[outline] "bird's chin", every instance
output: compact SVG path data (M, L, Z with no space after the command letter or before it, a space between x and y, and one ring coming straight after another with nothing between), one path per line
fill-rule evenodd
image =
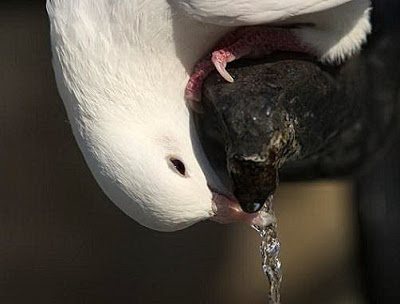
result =
M264 221L264 220L259 213L248 213L244 212L240 206L239 202L229 195L223 194L214 190L211 191L213 195L212 200L214 216L210 219L216 222L223 224L238 222L242 222L246 223L250 225L261 225Z

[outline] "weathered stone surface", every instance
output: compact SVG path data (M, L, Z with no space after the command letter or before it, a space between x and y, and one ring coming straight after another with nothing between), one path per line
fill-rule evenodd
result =
M233 84L227 83L218 75L214 73L207 80L204 87L203 96L204 113L196 117L197 126L207 154L214 166L228 182L233 182L233 192L247 211L255 211L259 206L275 189L279 170L282 181L299 180L307 180L324 177L340 177L353 174L366 164L370 163L391 140L399 129L399 113L400 65L397 59L400 50L400 46L388 44L389 34L371 38L369 48L340 67L326 67L305 57L283 54L261 61L246 61L230 66L228 70L236 80ZM389 35L399 37L395 32Z

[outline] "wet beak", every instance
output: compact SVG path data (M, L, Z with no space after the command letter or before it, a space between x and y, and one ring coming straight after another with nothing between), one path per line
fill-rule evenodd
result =
M239 202L242 210L247 213L254 213L260 211L266 201L275 191L277 183L277 171L273 166L267 165L264 163L251 161L240 158L236 158L229 161L229 169L233 183L233 192L236 198Z

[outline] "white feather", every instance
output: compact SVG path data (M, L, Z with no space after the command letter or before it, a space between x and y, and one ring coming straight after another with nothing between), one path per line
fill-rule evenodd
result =
M74 134L90 169L104 191L124 212L144 225L159 230L176 230L213 216L211 195L204 172L211 171L195 134L191 134L191 124L189 112L183 99L183 92L187 78L187 71L176 53L172 14L167 3L163 1L97 0L56 0L46 2L50 19L54 69L60 94L65 104ZM182 178L169 168L166 158L170 153L184 158L191 178ZM213 183L213 174L208 175L209 183ZM201 49L192 54L199 58Z
M354 0L176 0L178 4L186 13L203 22L212 23L228 26L234 26L253 25L277 22L296 16L314 13L335 7Z
M358 52L371 30L370 20L369 16L371 4L370 0L242 0L177 0L180 8L189 15L203 22L212 23L227 26L234 26L268 24L303 23L311 23L315 26L294 31L306 45L312 48L322 61L339 63Z

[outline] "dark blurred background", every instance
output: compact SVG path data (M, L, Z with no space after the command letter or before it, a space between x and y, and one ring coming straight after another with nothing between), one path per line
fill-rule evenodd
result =
M255 303L266 303L267 283L261 272L258 234L250 228L240 225L224 226L207 222L198 224L183 231L172 233L158 233L140 226L126 216L107 199L93 179L74 140L62 102L57 93L51 65L48 24L44 1L27 2L3 1L0 7L0 166L2 172L0 186L0 303ZM348 181L325 182L282 185L277 194L275 203L281 237L284 278L282 289L283 303L368 303L370 283L366 283L368 263L362 243L365 230L360 229L357 206L354 200L353 184Z

